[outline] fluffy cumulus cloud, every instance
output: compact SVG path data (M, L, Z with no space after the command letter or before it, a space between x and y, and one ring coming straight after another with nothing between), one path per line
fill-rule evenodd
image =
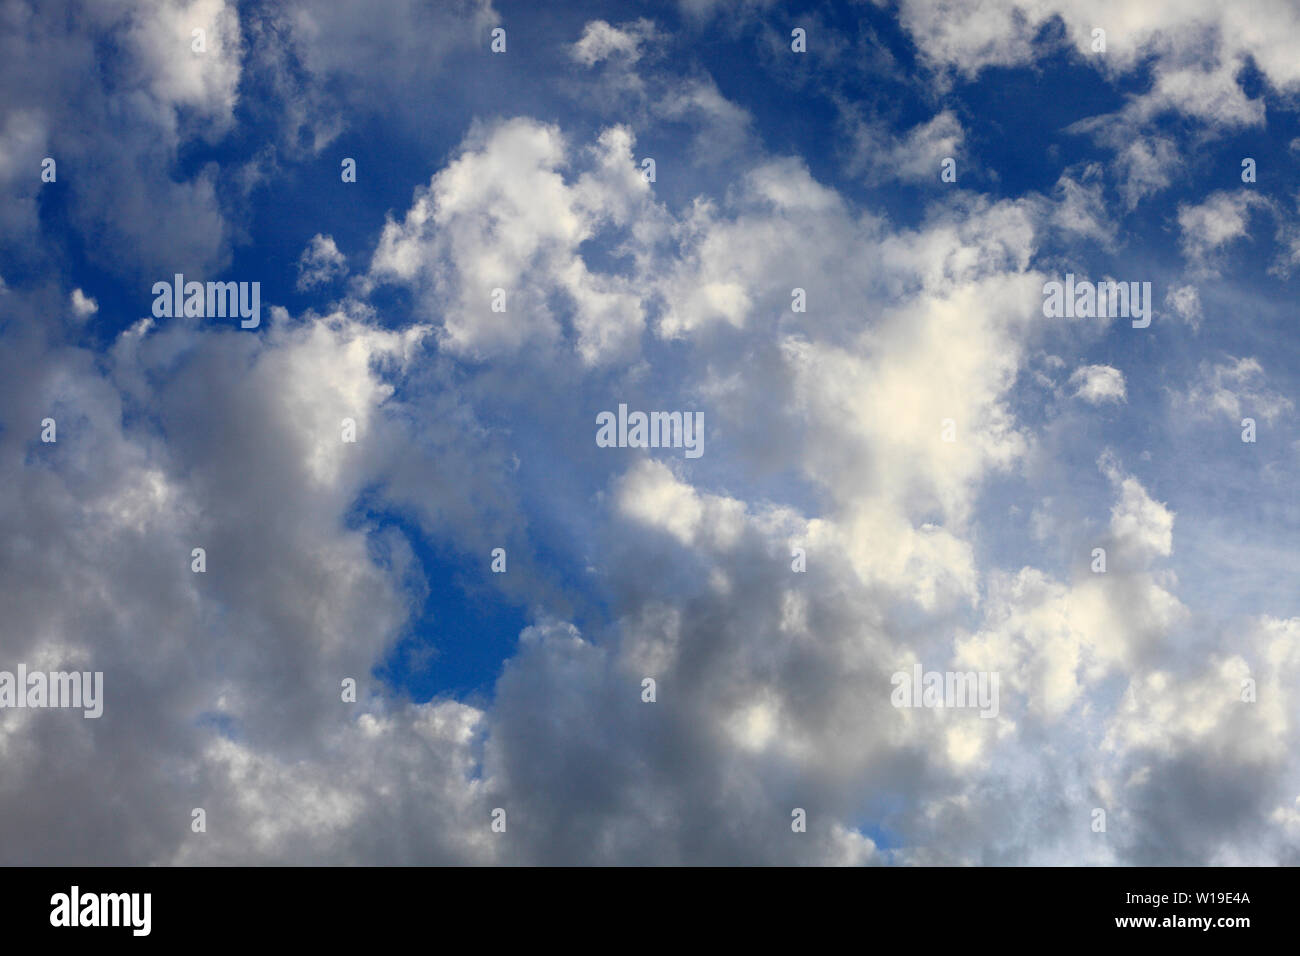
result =
M649 195L649 185L631 162L632 135L624 128L610 128L589 148L590 168L570 183L558 167L567 160L564 137L558 128L522 120L512 120L472 133L464 153L423 188L402 221L386 223L369 271L372 282L395 281L414 285L429 312L438 312L445 345L451 352L485 356L533 345L556 345L567 335L586 360L594 362L632 347L644 323L643 305L624 276L592 271L577 249L600 231L629 234L641 224L637 214ZM563 295L573 318L565 324L552 313L551 300Z
M1124 402L1126 395L1123 373L1111 366L1099 365L1092 365L1078 368L1070 377L1070 385L1075 387L1075 395L1085 401L1095 405L1107 402Z
M238 10L222 0L159 1L142 4L105 3L82 13L65 4L12 4L5 17L5 58L0 70L0 85L10 94L0 130L0 150L7 158L0 175L16 205L0 217L0 242L22 259L35 255L23 242L31 233L37 191L45 181L29 173L48 159L54 162L50 183L72 193L72 233L101 267L138 277L175 261L196 272L222 268L228 260L234 227L218 203L216 166L196 164L187 170L178 169L179 150L188 142L213 142L232 127L244 57ZM100 63L110 49L116 52L110 63ZM61 247L70 237L57 237Z
M0 709L0 858L9 863L958 864L1295 863L1298 859L1300 611L1281 593L1251 591L1248 613L1216 612L1184 536L1203 542L1223 502L1169 435L1252 416L1276 431L1226 448L1193 431L1207 474L1263 481L1289 467L1294 380L1259 340L1286 276L1262 272L1251 325L1208 323L1239 239L1286 241L1284 204L1223 183L1162 205L1163 244L1134 240L1191 149L1171 111L1217 132L1272 122L1237 76L1247 57L1279 92L1300 80L1285 44L1300 22L1280 3L1259 20L1220 4L1191 12L1127 5L903 2L896 11L923 90L905 114L767 63L769 4L740 4L724 31L757 88L822 98L806 118L826 140L802 141L710 60L666 55L720 20L720 5L690 0L655 23L623 11L543 29L510 4L286 4L253 12L206 0L51 19L13 7L0 80L10 90L26 68L45 80L0 114L0 241L18 250L0 285L1 668L102 670L106 707L98 720L56 709ZM1118 85L1148 63L1152 87L1127 98L1112 121L1140 134L1120 148L1096 127L1090 155L1019 181L958 97L990 67L1026 70L1061 53L1092 81ZM1155 281L1154 324L1045 318L1043 285L1068 273ZM151 310L150 282L182 272L262 281L260 323ZM620 410L703 415L702 455L676 442L598 444L597 415ZM465 122L435 147L405 124L417 107L390 99L428 75L466 104ZM994 679L982 707L896 697L924 672ZM117 70L91 71L100 34L130 54ZM1059 148L1086 141L1069 121L1046 123ZM938 180L939 159L960 156L958 184ZM446 677L496 652L477 680ZM488 31L502 23L510 52L492 54ZM341 157L359 158L357 183L339 179ZM58 181L40 180L45 155L58 156ZM1095 24L1107 26L1106 54L1091 51Z

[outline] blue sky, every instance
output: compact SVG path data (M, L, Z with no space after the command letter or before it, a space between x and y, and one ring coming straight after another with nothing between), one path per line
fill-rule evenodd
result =
M0 710L5 862L179 863L1294 864L1300 832L1297 563L1295 266L1300 262L1299 12L1280 0L1237 10L1207 1L1146 9L1114 2L572 3L157 0L103 4L81 18L19 2L4 26L0 237L0 442L4 442L1 664L103 671L105 717ZM1044 315L1044 284L1065 277L1151 283L1151 323ZM703 450L597 446L596 415L619 407L703 414ZM153 283L186 280L260 283L260 322L153 315ZM997 673L1000 713L891 705L891 673ZM187 828L193 807L208 810L208 832Z

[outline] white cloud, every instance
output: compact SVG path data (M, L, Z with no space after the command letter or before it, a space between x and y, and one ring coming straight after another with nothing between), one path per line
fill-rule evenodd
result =
M179 272L211 272L226 265L233 230L217 200L215 164L201 165L179 176L176 159L183 144L198 141L215 142L231 129L242 70L241 23L235 6L220 0L153 0L136 5L100 4L82 16L19 17L12 36L7 99L24 104L0 120L0 182L11 192L0 213L0 242L25 244L37 228L36 190L49 187L39 177L43 158L54 159L59 188L66 190L67 222L82 236L88 257L105 271L135 279ZM121 53L120 68L104 69L99 51L110 46ZM205 53L192 51L194 29L205 30ZM41 242L36 248L45 257L56 255L60 242Z
M735 158L753 142L752 118L748 112L723 96L712 79L697 79L683 82L669 89L652 107L657 118L671 121L692 123L697 129L692 144L692 155L697 163L717 165Z
M282 15L283 29L290 34L290 47L316 83L326 84L337 93L360 99L367 93L390 97L392 106L422 105L421 98L397 95L410 90L414 81L426 77L456 52L481 44L486 47L491 29L502 23L490 0L442 0L434 5L415 0L379 0L367 6L323 0L289 0Z
M852 131L853 153L848 165L851 173L865 173L868 181L874 184L896 180L915 182L940 182L941 162L947 158L957 159L960 174L965 133L955 113L950 110L945 110L896 137L881 125L857 120Z
M75 317L79 320L84 320L98 311L98 304L94 299L87 296L80 288L75 288L70 297L70 302Z
M603 20L591 20L585 25L582 36L570 49L571 57L586 66L591 66L615 56L621 57L629 64L637 62L641 57L643 45L656 39L656 30L652 22L644 18L616 27Z
M338 249L332 237L316 234L310 241L308 246L299 258L298 267L299 276L296 287L300 292L329 284L346 275L348 270L345 257Z
M555 346L565 332L547 304L551 296L561 293L574 303L575 348L587 362L598 362L632 349L644 323L643 307L626 278L590 270L577 248L604 228L626 227L630 214L649 205L649 187L632 161L630 132L618 127L605 131L591 155L591 168L569 183L559 171L570 159L559 129L523 119L475 129L462 154L420 191L402 222L387 222L371 265L370 280L411 282L420 293L430 316L439 315L444 346L465 355L488 355L514 351L526 345ZM504 292L504 311L493 311L494 289Z
M1226 362L1201 364L1198 375L1186 391L1177 396L1178 405L1194 416L1203 418L1226 417L1236 424L1244 416L1271 422L1295 407L1293 401L1267 386L1266 376L1257 358L1229 358Z
M1052 212L1052 224L1060 229L1094 240L1106 248L1114 247L1118 225L1106 214L1107 206L1100 181L1101 169L1095 164L1090 164L1076 173L1077 177L1064 173L1058 181L1054 191L1059 200Z
M1194 331L1199 329L1202 312L1201 303L1198 288L1192 284L1170 288L1166 296L1166 305L1177 315L1189 324Z
M1157 3L1135 6L1122 0L1103 0L1099 3L1076 0L1049 0L1043 4L1022 0L999 0L960 10L941 0L907 0L901 6L901 19L928 60L971 76L987 66L1022 64L1047 51L1034 48L1033 38L1049 20L1059 16L1065 24L1067 42L1081 59L1108 73L1126 73L1154 53L1156 84L1152 95L1178 107L1233 117L1241 115L1243 99L1229 87L1230 68L1250 56L1275 86L1287 90L1300 86L1300 67L1285 53L1300 35L1300 13L1283 0L1269 0L1251 11L1206 0L1175 4ZM1093 28L1104 24L1107 44L1105 54L1093 52Z
M1236 192L1220 191L1213 194L1200 204L1179 206L1177 217L1181 233L1180 246L1189 263L1196 272L1213 274L1216 266L1215 253L1233 241L1248 236L1250 211L1254 208L1268 203L1256 194L1242 189Z
M1158 556L1169 556L1172 552L1172 534L1174 513L1163 504L1152 499L1137 479L1124 473L1113 454L1107 451L1099 460L1099 467L1120 493L1120 497L1111 510L1110 532L1124 548L1146 560Z
M1079 122L1072 130L1091 133L1117 154L1114 166L1128 208L1171 185L1184 166L1173 139L1155 132L1155 123L1172 113L1199 123L1202 139L1265 123L1263 95L1248 96L1239 79L1247 63L1255 66L1273 88L1287 95L1300 89L1300 68L1286 52L1300 42L1300 12L1286 0L1269 0L1249 10L1208 0L1134 5L1124 0L999 0L968 7L939 0L906 0L900 6L900 19L918 46L921 57L946 80L952 72L971 79L988 67L1025 65L1060 54L1055 46L1035 40L1050 23L1058 20L1064 27L1066 49L1111 81L1145 69L1151 80L1142 92L1133 93L1116 113ZM1105 29L1106 51L1094 51L1093 30Z
M1246 820L1259 859L1286 858L1296 730L1284 696L1297 677L1296 621L1268 619L1225 636L1202 630L1175 593L1173 508L1108 453L1099 460L1108 497L1098 505L1034 466L1056 410L1026 415L1017 388L1029 355L1073 354L1041 318L1042 275L1032 268L1044 228L1110 242L1096 173L1077 169L1061 179L1057 203L954 195L901 229L818 181L798 158L745 155L718 194L662 204L638 173L630 130L616 125L577 145L552 124L521 118L479 125L381 234L368 271L327 315L272 312L256 335L184 322L133 325L103 357L68 346L43 322L40 294L11 290L14 325L0 359L4 421L60 420L59 446L37 449L29 429L0 429L1 527L22 561L0 558L12 651L34 660L105 661L115 733L151 746L122 749L33 713L0 729L8 792L1 815L7 859L170 863L318 862L597 863L1131 862L1214 859L1230 853ZM411 541L376 515L397 513L462 562L468 586L523 609L529 620L487 703L403 703L371 675L414 623L428 589ZM645 407L703 408L707 452L698 462L594 445L591 411L626 399ZM998 671L1004 678L1001 716L891 707L889 674L913 664ZM1290 407L1249 359L1213 367L1186 399L1217 414ZM1020 550L997 553L1002 493L1025 485L1042 531L1072 556L1058 572ZM732 148L748 136L748 117L703 80L663 97L661 117L723 123ZM354 33L331 34L325 5L302 15L311 69L334 70ZM1087 403L1125 400L1124 375L1096 364L1069 378ZM346 268L332 238L316 234L301 260L304 288ZM608 603L610 619L587 613L580 590L554 583L552 567L584 568ZM365 295L384 282L410 290L417 321L377 314ZM209 118L222 116L221 95L182 72L147 88L207 98ZM635 56L624 27L595 32L581 57ZM1020 54L973 10L977 57ZM884 851L860 830L865 807L877 808L903 847ZM1271 699L1251 713L1231 701L1231 685L1249 671ZM1085 815L1097 804L1115 808L1114 839L1090 842ZM500 542L510 547L510 573L483 585L474 572ZM911 148L926 154L956 140L931 122L913 131ZM387 22L365 32L367 55L406 48ZM779 807L806 806L817 825L793 843ZM220 822L202 841L187 838L188 809L201 804ZM192 180L196 210L216 211L214 171ZM94 785L120 797L89 816L73 797ZM492 806L509 809L511 839L495 840L486 826ZM343 674L363 685L356 706L337 698ZM1230 779L1201 770L1202 751L1234 768ZM193 546L209 550L206 575L188 572ZM659 681L654 709L638 699L645 675ZM1194 639L1211 651L1205 668L1185 658ZM1085 566L1093 547L1107 549L1104 575ZM1167 793L1187 794L1188 812L1159 806ZM791 570L792 548L807 550L807 574ZM225 220L198 215L183 228L216 228ZM807 292L808 312L791 311L793 288ZM356 421L358 442L341 441L342 419ZM505 290L506 312L491 311L492 289Z
M219 128L231 122L236 101L242 55L239 15L234 5L222 0L160 0L137 11L127 31L127 38L134 55L134 67L157 103L166 107L170 114L161 122L174 128L179 124L181 108L195 111ZM202 53L193 49L201 42Z
M1113 367L1104 365L1090 365L1078 368L1071 376L1069 382L1075 389L1074 395L1093 405L1098 405L1108 402L1126 402L1126 389L1123 374Z

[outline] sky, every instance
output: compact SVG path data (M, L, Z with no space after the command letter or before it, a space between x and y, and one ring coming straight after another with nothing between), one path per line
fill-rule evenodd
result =
M1300 6L1281 0L1235 5L1203 0L879 0L532 4L506 0L2 1L0 21L0 862L11 864L262 865L1267 865L1300 863L1300 636L1296 288L1300 254ZM25 671L102 673L102 714L5 702L3 680ZM701 422L698 448L601 440L599 423L621 408ZM1048 289L1063 283L1134 283L1146 316L1054 314ZM161 308L175 276L259 291L255 315ZM992 681L994 707L897 695L914 673Z

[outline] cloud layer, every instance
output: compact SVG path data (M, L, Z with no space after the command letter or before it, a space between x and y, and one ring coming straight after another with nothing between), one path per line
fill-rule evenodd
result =
M1293 382L1254 338L1208 343L1243 240L1287 244L1288 206L1241 183L1166 200L1164 247L1137 241L1134 208L1163 201L1195 133L1162 124L1170 111L1219 135L1272 121L1235 78L1249 58L1271 89L1289 96L1300 76L1284 49L1300 21L1281 3L1257 19L1235 11L997 3L966 11L908 0L897 11L927 97L905 118L805 79L837 147L792 149L763 110L697 61L664 54L711 27L715 4L686 3L680 22L617 19L572 23L513 79L494 71L488 30L503 23L517 58L533 36L491 5L358 7L294 2L252 15L209 1L39 19L20 6L5 28L4 89L32 70L38 83L0 117L0 242L18 251L0 294L0 482L1 666L104 671L105 717L89 721L59 710L0 711L0 858L9 863L214 864L1295 864L1300 617L1268 580L1206 615L1204 567L1183 558L1182 533L1234 548L1213 483L1272 500L1295 458ZM1100 151L1032 184L944 183L942 158L987 178L997 162L951 89L991 68L1028 69L1059 49L1117 89L1145 62L1151 87L1062 137ZM402 140L394 166L358 147L375 115L401 129L391 97L473 58L504 92L435 153ZM455 612L425 613L444 574L461 601L515 608L526 622L481 693L417 692L387 671L397 647L422 649L433 672L481 635L457 636ZM1069 271L1101 278L1157 280L1156 324L1044 318L1042 286ZM266 276L260 328L203 317L153 318L145 290L175 273L238 280ZM619 407L704 413L706 454L693 460L674 448L597 447L596 414ZM999 674L999 711L891 705L892 675L920 670ZM337 219L325 208L282 227L295 179L347 206L338 160L353 153L384 187ZM765 4L736 12L733 41L771 52ZM622 120L558 94L585 83L630 106ZM41 158L58 156L59 211L42 199ZM1270 322L1287 277L1273 268L1256 322ZM90 71L103 37L122 55L116 70ZM1107 24L1106 60L1091 51L1093 21ZM1260 441L1239 441L1243 417L1259 420ZM774 66L751 84L794 84ZM887 190L921 197L899 210ZM1127 147L1103 130L1135 130Z

